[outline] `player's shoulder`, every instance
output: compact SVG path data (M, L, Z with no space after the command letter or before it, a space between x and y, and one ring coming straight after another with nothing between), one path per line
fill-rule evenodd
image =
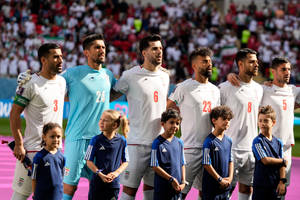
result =
M263 90L263 89L262 85L253 80L251 80L250 84L251 84L257 89Z
M215 136L211 133L207 136L206 137L204 141L203 145L206 146L210 145L211 143L215 138Z
M161 73L162 72L163 75L170 76L170 71L169 70L165 68L160 66L158 69Z
M176 88L175 89L179 88L180 89L187 88L185 87L190 87L193 82L191 78L188 79L176 84Z
M160 141L161 137L160 135L154 139L152 143L152 149L156 149L161 143L161 139Z
M175 136L174 137L183 148L184 144L183 140Z
M253 139L253 144L260 143L263 141L263 136L264 135L260 134Z
M218 87L212 83L210 82L208 82L208 87L212 89L212 90L219 91L219 87Z
M218 88L221 90L227 89L232 87L236 87L232 85L229 81L226 81L221 83L218 85Z
M231 144L232 142L232 138L225 134L224 136L226 140L230 142Z

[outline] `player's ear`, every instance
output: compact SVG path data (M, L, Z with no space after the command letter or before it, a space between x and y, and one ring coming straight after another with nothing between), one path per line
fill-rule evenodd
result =
M88 56L88 50L86 48L83 52L86 57Z
M273 120L273 127L276 123L276 120Z

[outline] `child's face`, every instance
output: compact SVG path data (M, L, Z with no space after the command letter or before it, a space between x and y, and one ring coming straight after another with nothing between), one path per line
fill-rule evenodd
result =
M275 122L273 121L272 120L270 116L263 114L259 114L258 119L258 124L259 128L262 133L266 133L267 132L274 126Z
M110 115L108 113L104 112L103 113L100 119L99 124L100 129L102 132L106 131L110 131L110 132L114 130L115 129L115 125L116 123L112 120Z
M226 119L221 118L223 117L218 117L218 119L214 119L212 120L214 124L215 128L217 128L223 130L223 131L228 129L230 124L230 120Z
M166 122L162 122L162 125L166 134L170 136L175 134L179 129L180 124L180 120L175 118L171 118Z
M59 148L62 138L62 130L58 127L56 127L52 129L47 132L45 136L43 133L43 136L42 136L45 143L46 143L46 147L50 150Z

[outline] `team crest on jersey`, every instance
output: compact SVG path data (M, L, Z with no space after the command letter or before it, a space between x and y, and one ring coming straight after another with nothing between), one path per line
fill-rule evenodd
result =
M24 178L20 177L17 184L18 184L19 188L20 187L24 184Z
M68 176L70 171L70 169L66 167L64 169L64 176Z

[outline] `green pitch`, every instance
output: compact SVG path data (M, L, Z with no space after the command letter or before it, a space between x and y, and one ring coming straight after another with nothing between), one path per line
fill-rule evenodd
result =
M296 126L294 126L295 142L295 146L293 148L293 153L292 151L293 156L295 156L300 157L300 126L298 125ZM9 119L5 118L0 118L0 135L11 136L11 134L9 126ZM22 128L24 132L25 124L25 120L22 120ZM64 128L65 130L66 122L68 121L64 120Z

